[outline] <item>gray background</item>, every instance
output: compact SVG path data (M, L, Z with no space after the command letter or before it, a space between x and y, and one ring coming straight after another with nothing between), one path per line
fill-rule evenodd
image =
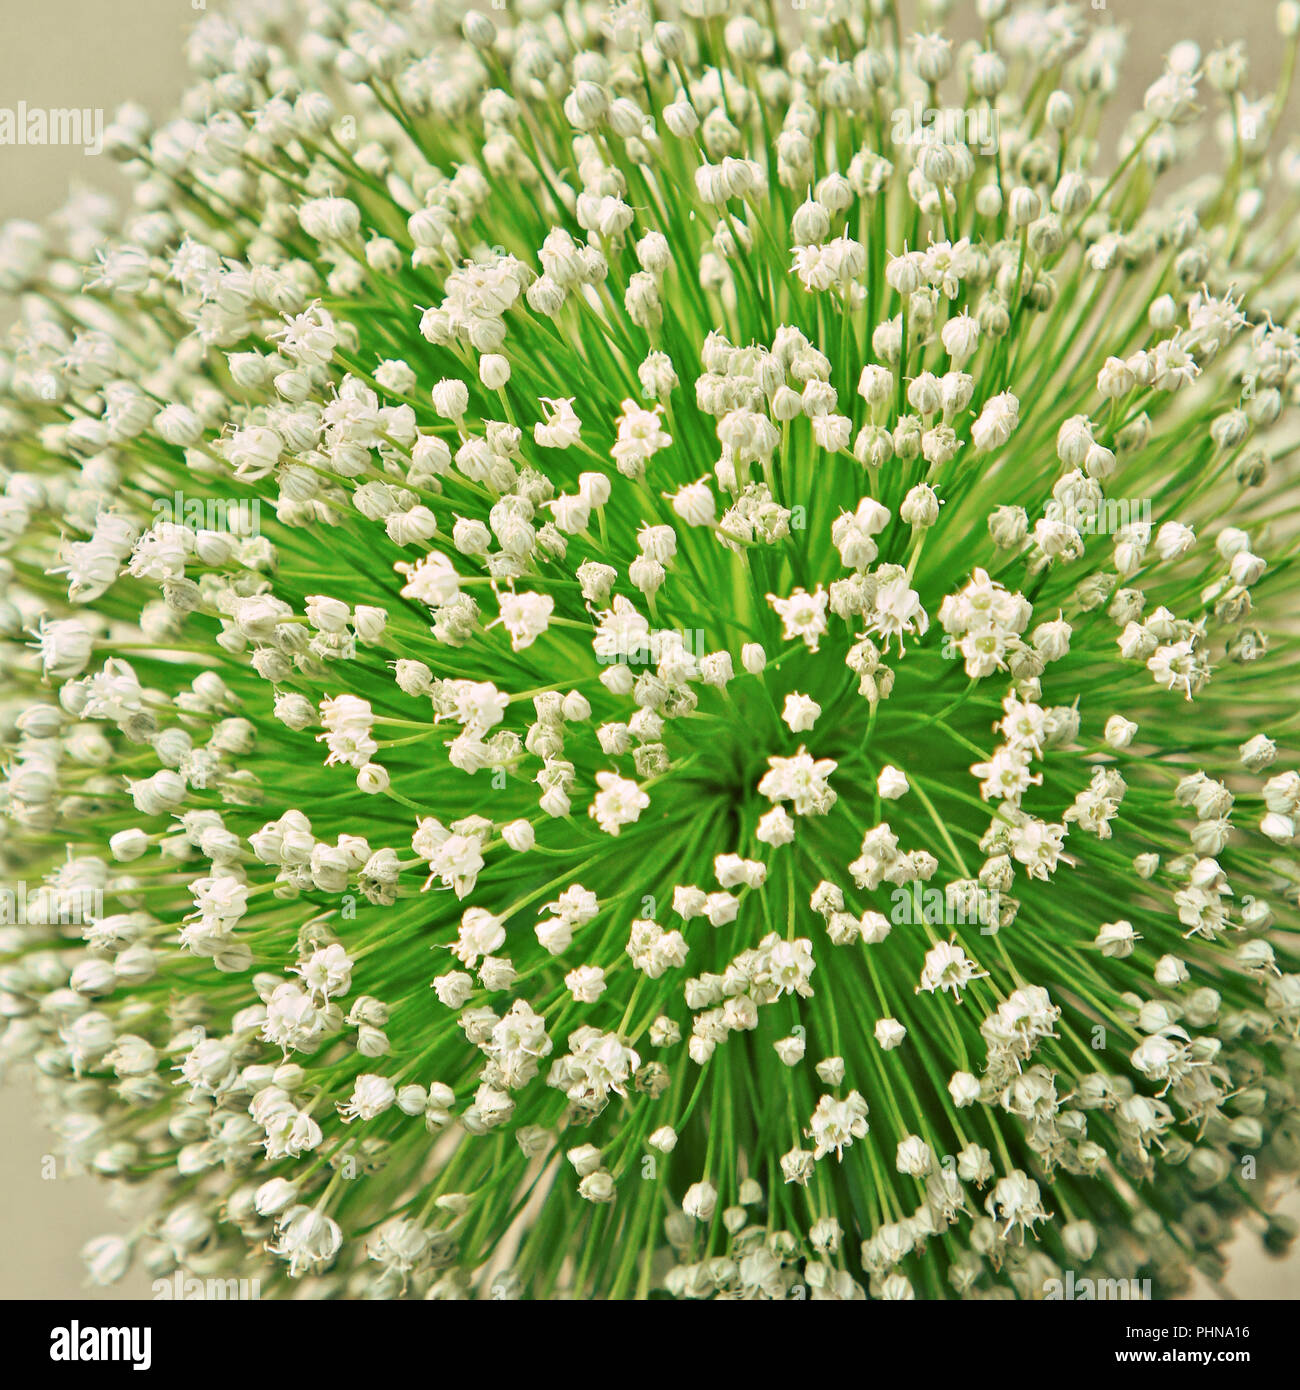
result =
M180 46L203 6L195 0L43 0L33 3L5 0L3 40L0 44L0 106L104 108L107 120L121 101L138 100L158 118L168 114L187 81ZM53 1144L35 1116L30 1095L19 1078L0 1088L0 1298L75 1297L82 1293L81 1244L91 1236L122 1227L106 1203L103 1187L85 1175L43 1178L43 1162ZM1107 0L1093 5L1130 30L1131 40L1123 97L1134 103L1160 70L1161 55L1177 39L1192 38L1204 47L1239 38L1248 40L1253 63L1248 87L1258 91L1275 77L1279 52L1272 0L1247 0L1230 8L1212 0ZM80 149L0 146L0 220L17 216L39 219L60 206L73 180L122 193L126 188L108 157L86 157ZM1283 1262L1264 1258L1253 1235L1244 1232L1232 1249L1227 1291L1240 1297L1293 1298L1300 1296L1300 1249ZM136 1274L113 1289L94 1291L104 1297L149 1297L148 1281ZM1300 1200L1293 1190L1283 1206L1300 1216ZM954 12L970 8L959 0Z

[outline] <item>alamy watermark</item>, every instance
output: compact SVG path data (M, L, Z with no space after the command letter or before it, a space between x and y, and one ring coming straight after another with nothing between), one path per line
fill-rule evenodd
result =
M172 1275L151 1281L152 1297L155 1301L244 1301L260 1299L260 1279L201 1277L189 1275L178 1269Z
M100 108L49 108L29 106L26 101L19 101L15 107L0 107L0 146L81 146L86 156L98 156L104 149L104 110Z
M73 1319L68 1325L54 1327L51 1331L50 1360L55 1361L80 1362L130 1362L133 1370L148 1370L152 1364L151 1347L152 1328L146 1327L107 1327L83 1326Z
M242 537L252 537L260 534L260 499L199 497L189 496L178 490L171 497L157 498L151 503L155 523L169 523L194 531L204 530L226 532Z
M1055 1278L1045 1281L1043 1288L1043 1299L1049 1301L1151 1301L1151 1280L1134 1278L1122 1279L1108 1279L1076 1278L1074 1270L1066 1270L1064 1280Z
M982 935L997 934L1001 921L999 892L978 887L967 893L948 893L936 886L898 886L891 891L890 921L895 925L978 926Z
M103 916L103 893L101 889L84 886L60 888L45 884L30 887L24 882L0 883L0 926L17 925L83 925L97 920Z
M680 650L699 660L710 652L703 629L654 629L629 651L598 649L596 655L599 664L607 665L649 666L657 664L669 650Z
M1127 498L1091 500L1085 497L1070 504L1064 509L1063 521L1081 534L1111 535L1130 525L1151 523L1152 505L1150 498Z
M918 97L910 106L896 107L891 114L891 141L896 146L910 145L919 139L932 141L939 144L964 144L988 157L997 152L999 139L999 120L997 111L987 106L969 108L953 107L936 108L925 106Z

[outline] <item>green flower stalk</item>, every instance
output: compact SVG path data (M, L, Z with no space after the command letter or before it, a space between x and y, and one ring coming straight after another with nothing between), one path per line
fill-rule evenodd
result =
M1221 1248L1243 1214L1281 1251L1293 1232L1268 1210L1275 1179L1300 1171L1295 518L1287 458L1300 400L1299 148L1281 148L1300 6L1281 4L1282 83L1253 97L1242 49L1176 46L1127 120L1108 113L1125 41L1103 12L979 0L961 45L936 29L949 5L809 0L790 31L750 0L593 5L527 0L489 18L436 1L257 3L200 19L187 48L197 79L168 124L125 108L105 136L135 187L128 210L79 194L50 229L11 222L0 236L0 281L18 316L0 371L5 923L0 928L4 1058L30 1063L64 1149L126 1191L132 1226L87 1247L92 1278L255 1275L263 1297L1057 1297L1066 1278L1142 1279L1160 1296L1222 1271Z

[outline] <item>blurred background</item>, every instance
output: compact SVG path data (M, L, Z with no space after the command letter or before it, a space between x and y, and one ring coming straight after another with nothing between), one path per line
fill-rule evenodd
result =
M138 101L158 119L170 113L188 81L181 45L204 9L222 10L220 0L43 0L39 5L6 4L0 58L0 106L12 109L24 100L30 108L103 108L106 122L122 101ZM52 1155L52 1137L36 1117L32 1095L21 1077L10 1077L0 1090L0 1299L80 1297L87 1294L78 1250L89 1237L123 1227L105 1200L105 1189L90 1176L70 1174ZM1082 0L1079 6L1128 29L1131 47L1116 107L1132 106L1161 69L1162 54L1178 39L1193 39L1205 49L1240 38L1248 43L1251 65L1250 86L1258 91L1275 80L1279 55L1272 0L1244 0L1227 7L1219 0ZM15 217L39 220L57 210L78 182L125 196L127 185L107 156L90 157L79 147L0 146L0 221ZM1197 1297L1300 1298L1300 1246L1281 1262L1262 1255L1257 1236L1244 1228L1230 1251L1229 1274L1221 1291L1198 1285ZM113 1288L88 1291L97 1298L149 1298L150 1290L144 1275L135 1274ZM949 31L964 34L972 30L961 18L974 8L969 0L956 0ZM1280 1208L1300 1219L1300 1191L1285 1195ZM790 9L790 0L777 0L781 11Z

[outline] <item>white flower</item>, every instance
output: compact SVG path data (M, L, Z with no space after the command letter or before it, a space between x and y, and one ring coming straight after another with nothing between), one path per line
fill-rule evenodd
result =
M500 620L510 635L512 650L519 651L531 646L538 637L546 632L554 609L554 599L548 595L509 592L499 596Z
M298 206L298 218L305 233L312 238L323 241L345 241L357 236L361 223L360 210L356 204L345 198L320 198L304 202Z
M784 640L800 639L813 653L818 650L820 639L827 629L825 613L830 596L819 585L812 595L797 587L787 599L769 593L766 598L782 620Z
M948 1089L954 1103L960 1108L965 1108L977 1102L980 1095L980 1083L974 1075L968 1072L959 1071L954 1073L949 1082Z
M459 578L450 560L439 552L431 552L407 570L407 581L400 593L402 597L415 598L434 608L450 603L460 592Z
M324 1270L332 1264L342 1245L342 1232L338 1223L314 1208L299 1204L290 1208L281 1216L277 1225L278 1242L267 1247L269 1251L288 1261L290 1278L298 1278Z
M710 893L706 900L705 914L713 927L721 926L735 920L738 911L739 899L727 892Z
M501 827L502 838L511 850L522 853L532 849L535 843L535 829L529 821L520 819L512 821Z
M962 947L953 942L939 942L927 953L918 992L951 991L960 1003L960 990L968 985L972 979L985 978L988 972L981 971L966 956Z
M661 422L663 406L657 406L652 410L646 410L631 400L623 400L621 408L622 412L617 423L618 435L612 451L619 472L630 478L637 479L644 475L647 463L658 452L672 444L672 438L663 430Z
M1300 979L1284 949L1300 793L1288 740L1287 545L1274 532L1300 371L1286 228L1300 203L1300 167L1269 87L1247 92L1241 50L1178 44L1112 153L1094 131L1119 82L1124 35L1061 6L976 0L984 37L964 49L938 31L902 42L873 5L821 0L780 36L760 7L694 0L656 14L641 0L464 16L421 4L233 6L201 18L187 44L195 81L171 120L126 106L104 133L132 195L74 194L50 225L0 225L0 294L18 307L0 367L0 810L9 860L31 878L0 907L0 1062L35 1057L65 1153L111 1177L149 1170L141 1229L178 1268L287 1274L327 1297L816 1297L1038 1294L1053 1257L1110 1269L1130 1245L1173 1287L1182 1273L1120 1181L1160 1193L1160 1217L1214 1254L1242 1204L1233 1155L1262 1152L1285 1177L1288 1050L1300 1029ZM913 97L963 88L971 109L893 108L890 160L857 118ZM1066 1004L1131 1037L1092 1067ZM1088 1213L1045 1235L1054 1192L1091 1177ZM120 1278L138 1239L88 1246L92 1277ZM869 1134L866 1098L894 1075L886 1134ZM1284 0L1278 32L1300 32L1300 0ZM816 1166L859 1145L830 1184ZM1191 1220L1211 1190L1218 1224Z
M506 934L503 920L480 907L469 907L462 916L458 940L451 951L462 964L473 967L481 956L490 956L505 942Z
M646 1141L649 1146L665 1154L671 1153L676 1146L678 1139L676 1132L669 1126L662 1126L650 1134Z
M1117 750L1127 748L1131 743L1138 729L1138 724L1119 715L1112 715L1107 720L1104 731L1104 737L1107 744Z
M990 1215L1005 1223L1004 1235L1015 1228L1030 1229L1040 1220L1046 1219L1047 1215L1041 1203L1038 1184L1032 1180L1021 1170L1016 1169L999 1181L986 1201L986 1209Z
M604 971L600 967L590 966L581 966L567 973L565 977L565 986L575 1001L582 1003L595 1003L606 987Z
M907 793L910 785L904 771L892 765L886 765L881 771L877 779L877 789L882 799L891 800L899 799Z
M856 1089L842 1099L822 1095L812 1116L806 1135L814 1141L814 1155L818 1160L833 1150L837 1159L842 1161L843 1149L851 1144L855 1138L863 1138L870 1128L867 1121L868 1105Z
M1146 663L1158 684L1171 691L1181 689L1189 700L1203 685L1209 674L1190 641L1182 641L1158 646Z
M459 899L464 899L472 890L478 874L485 865L478 840L464 835L450 835L437 846L429 857L430 873L426 888L436 879L453 889Z
M443 379L434 385L431 393L434 409L441 416L457 421L463 417L468 407L468 390L464 382L454 379Z
M809 998L813 992L809 982L816 963L812 955L811 942L806 939L783 940L769 936L761 944L763 951L762 974L780 994L795 994Z
M889 1051L898 1047L904 1039L907 1031L905 1027L892 1017L886 1017L877 1021L874 1027L875 1040L883 1050Z
M88 664L93 650L94 638L91 629L79 619L50 620L43 617L36 635L44 675L52 679L62 680L79 675Z
M769 756L769 770L758 782L758 792L774 803L791 802L797 815L823 815L835 804L836 795L827 782L837 765L832 759L815 760L803 747L791 758Z
M683 487L672 498L673 512L689 525L699 527L713 524L716 514L716 499L704 478Z
M364 1074L356 1077L351 1098L347 1104L338 1106L340 1114L346 1121L356 1118L367 1120L374 1118L392 1106L396 1099L396 1090L391 1080L374 1074Z
M809 697L793 691L786 696L782 719L793 732L804 732L811 730L821 712L821 706Z
M688 1188L683 1198L682 1206L684 1213L705 1224L711 1221L716 1208L717 1192L713 1185L706 1181L694 1183Z
M589 814L607 834L616 835L624 825L635 823L640 818L640 813L650 805L650 797L633 781L610 771L596 773L596 781L600 789L589 808Z
M574 397L557 399L542 396L538 401L545 409L545 420L534 425L534 439L537 444L544 447L558 449L568 448L580 441L581 422L573 409Z
M1019 423L1019 401L1011 392L1005 392L989 399L971 428L971 437L977 451L981 453L992 452L1006 445Z

